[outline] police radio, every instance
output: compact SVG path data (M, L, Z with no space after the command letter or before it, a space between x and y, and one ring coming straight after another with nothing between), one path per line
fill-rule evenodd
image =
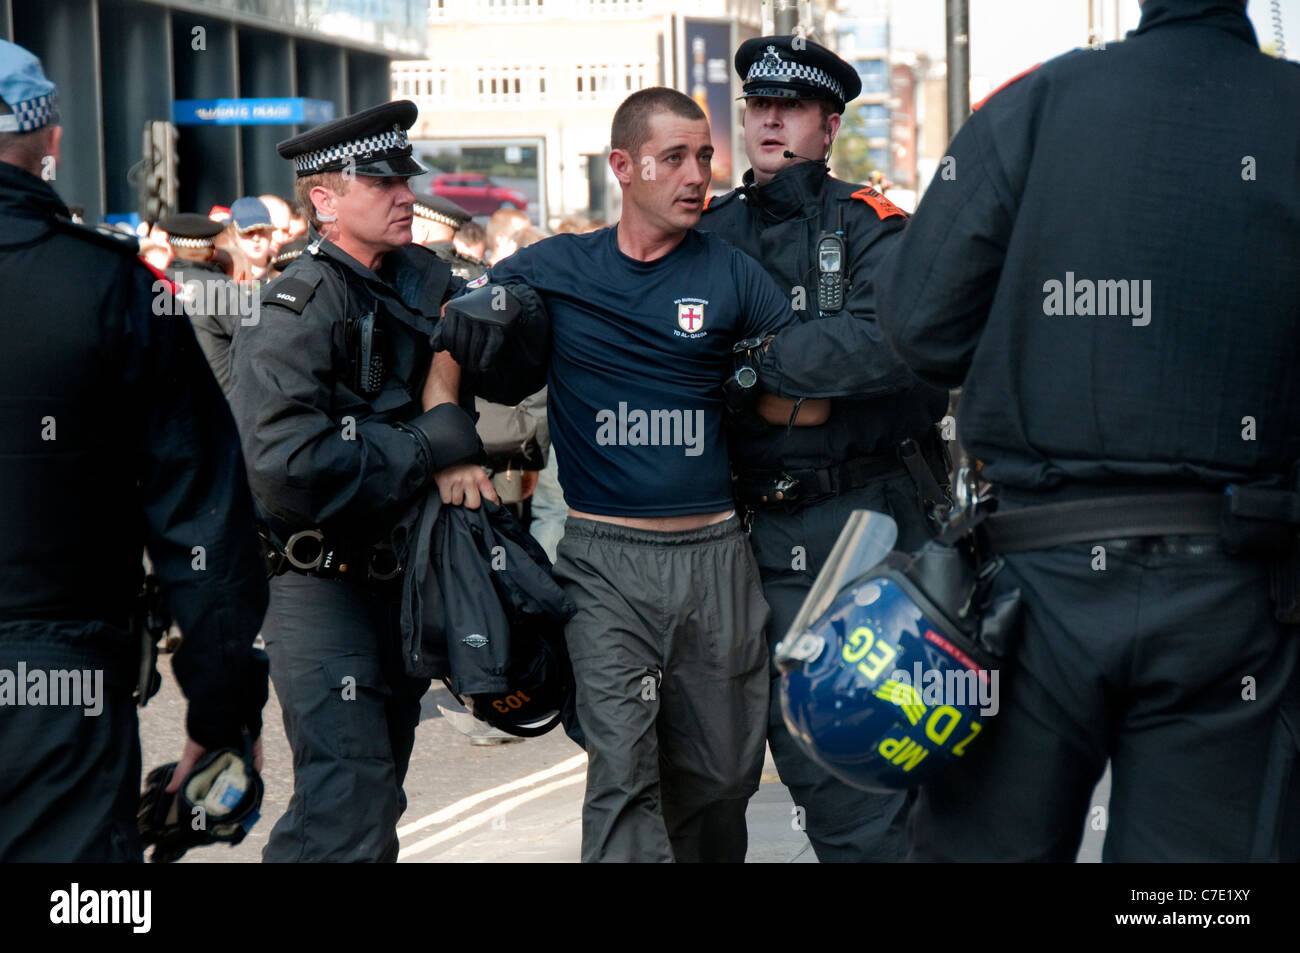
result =
M841 233L826 233L818 240L817 253L817 300L819 310L824 314L837 312L843 308L843 272L844 242Z
M817 244L817 301L819 310L824 314L839 312L843 308L844 288L845 247L841 208L839 212L839 221L836 231L823 233Z
M382 391L384 376L384 333L377 323L375 310L371 310L359 318L350 319L346 326L346 346L348 350L351 375L353 387L360 396L370 397Z

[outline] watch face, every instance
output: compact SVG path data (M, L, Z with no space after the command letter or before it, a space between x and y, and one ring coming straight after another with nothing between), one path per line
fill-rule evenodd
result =
M819 248L819 269L824 273L828 272L833 273L841 270L841 254L837 243L826 243Z

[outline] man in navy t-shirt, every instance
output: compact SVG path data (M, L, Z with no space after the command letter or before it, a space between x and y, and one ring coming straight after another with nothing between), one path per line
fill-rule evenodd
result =
M552 345L548 378L548 413L559 460L559 476L569 506L585 515L659 518L730 513L732 492L723 428L722 380L731 369L733 343L788 326L791 309L775 284L748 256L714 236L691 229L666 253L647 262L622 252L618 228L610 228L585 235L560 235L521 250L493 268L491 282L521 281L542 295L552 319Z
M585 235L558 235L515 253L474 284L532 289L545 305L552 326L546 380L551 431L569 514L554 573L579 609L565 631L577 682L577 710L590 756L583 816L583 860L742 861L746 851L745 808L759 781L763 759L768 685L764 628L769 615L752 555L734 510L724 432L722 381L731 373L733 344L799 324L788 302L760 265L718 237L695 231L709 183L712 149L706 117L693 101L672 89L652 88L629 96L614 116L610 164L623 190L623 217L616 227ZM505 400L541 386L542 380L523 380L499 362L471 379ZM462 480L440 483L447 502L477 505L482 472L467 465ZM431 381L427 404L454 399L457 374ZM467 317L450 309L442 341L463 343ZM472 371L484 367L482 353L451 342L448 349ZM794 423L815 422L815 414L800 408ZM793 406L770 411L787 423Z

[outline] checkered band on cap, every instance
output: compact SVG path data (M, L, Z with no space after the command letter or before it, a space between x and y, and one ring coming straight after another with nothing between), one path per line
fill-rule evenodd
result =
M398 128L380 134L337 144L294 157L295 171L299 175L318 171L358 155L402 149L408 146L406 131Z
M462 223L462 221L444 214L421 203L416 202L413 209L414 213L417 217L422 218L443 224L454 229L458 229Z
M167 239L168 243L175 247L191 249L203 249L215 247L213 238L193 238L168 234Z
M751 65L746 76L745 82L769 80L786 82L792 79L805 81L826 89L841 101L845 98L842 84L824 70L787 59L782 59L774 46L768 46L765 54Z
M31 132L58 121L57 96L52 92L46 95L12 105L12 115L0 116L0 133L20 133Z

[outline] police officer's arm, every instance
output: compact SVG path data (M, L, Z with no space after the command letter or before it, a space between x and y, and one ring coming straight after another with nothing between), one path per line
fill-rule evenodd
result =
M1001 91L963 124L903 235L877 273L880 321L887 339L919 379L939 387L961 386L990 311L1012 230L1020 180L1032 148L1029 138L1033 125L1031 111L1023 96L1029 84L1021 81Z
M518 251L467 286L466 294L453 298L444 311L436 346L451 353L464 374L466 389L491 402L512 406L544 387L550 358L550 316L542 297L533 287L533 266L542 246L536 245Z
M743 334L745 338L758 338L774 332L787 333L781 330L795 328L800 322L773 279L758 262L743 252L733 249L732 269L737 288L740 294L743 319ZM799 403L776 396L762 378L764 371L760 370L759 387L770 392L761 394L753 411L765 421L775 425L816 426L825 422L829 415L829 403L821 400L810 400Z
M478 509L482 496L499 503L499 497L484 468L474 462L453 465L438 471L434 476L442 502L449 505L464 505L471 509ZM461 375L460 367L448 352L437 352L432 362L423 393L423 410L428 411L442 404L456 404L459 400Z
M227 404L181 308L165 311L177 317L153 316L154 277L143 267L137 267L128 327L131 378L136 385L145 418L138 459L138 491L146 525L146 546L173 615L185 636L172 662L176 678L189 703L186 728L190 738L205 748L240 746L242 728L255 738L261 729L261 710L267 699L267 657L253 646L269 601L265 567L256 534L253 507L235 425Z
M853 199L850 207L863 207L847 224L846 295L842 311L818 319L805 321L779 334L764 356L760 374L765 386L781 396L869 399L903 391L915 385L915 379L887 343L877 322L876 291L872 279L889 250L897 243L906 219L892 215L881 220L866 204ZM807 307L816 308L816 288L806 289Z
M331 277L323 277L300 314L273 301L268 290L258 325L240 328L232 346L232 407L239 425L253 491L265 515L300 530L328 524L371 536L375 527L392 524L428 485L438 469L479 456L482 449L472 420L456 404L443 404L406 422L386 422L336 406L336 350L343 350L341 315L345 307L344 288Z

